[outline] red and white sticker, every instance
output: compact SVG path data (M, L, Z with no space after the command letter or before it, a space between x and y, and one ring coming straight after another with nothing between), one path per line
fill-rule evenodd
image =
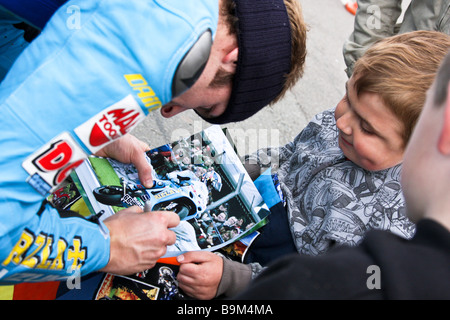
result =
M69 133L64 132L43 146L24 161L22 165L25 170L31 175L29 176L37 177L46 182L51 189L57 186L65 180L71 172L74 169L82 163L86 157L86 154L81 147L72 137Z
M92 153L95 153L109 142L122 136L128 132L140 122L146 115L132 95L128 95L128 96L107 108L90 119L78 127L74 130L78 137Z

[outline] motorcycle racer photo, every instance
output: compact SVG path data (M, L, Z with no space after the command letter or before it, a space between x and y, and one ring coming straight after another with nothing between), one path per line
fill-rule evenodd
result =
M108 185L102 184L92 191L96 201L108 206L123 207L138 206L148 211L171 211L177 213L180 219L180 224L171 230L176 234L176 243L168 247L166 255L172 255L187 251L217 248L236 238L244 232L250 230L260 221L260 217L253 218L247 212L246 196L244 191L247 187L246 179L241 172L237 181L230 174L236 170L234 161L227 158L231 147L226 137L216 125L202 132L176 142L159 147L146 152L147 161L152 170L154 185L150 188L144 187L140 181L135 167L131 164L124 164L113 159L102 160L94 166L99 173L111 171L105 167L111 167L119 179L119 185ZM202 154L210 159L207 161L197 162L189 155L198 154L198 150L203 150ZM183 153L194 163L186 163L185 158L176 157L180 150L179 145L183 145ZM220 145L229 146L219 153L215 148L215 144L209 139L209 135L213 136L213 141ZM250 187L249 195L253 194ZM100 175L99 180L104 181Z

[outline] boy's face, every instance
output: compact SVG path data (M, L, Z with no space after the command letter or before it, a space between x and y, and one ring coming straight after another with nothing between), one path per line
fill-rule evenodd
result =
M434 186L424 184L430 180L437 181L434 174L443 174L434 167L430 167L430 162L432 151L431 146L437 145L438 135L438 129L441 125L443 117L441 111L431 104L432 97L431 96L433 89L428 90L426 102L412 134L407 148L405 152L405 160L402 169L402 175L401 179L403 192L407 202L408 216L414 222L418 221L426 210L429 202L423 200ZM435 190L431 191L435 193Z
M404 130L404 126L400 121L388 108L378 94L367 92L363 92L358 96L354 87L354 80L352 76L346 85L347 93L337 106L335 112L335 117L339 134L339 145L346 157L353 162L366 170L375 171L386 169L394 166L402 162L405 145L402 136Z
M448 198L448 173L450 170L448 141L449 123L448 118L450 107L450 96L448 96L444 105L436 105L434 101L435 87L435 83L428 91L425 104L411 137L405 152L405 160L402 169L401 183L403 192L406 200L408 217L415 223L427 213L447 215L448 211L441 201L445 202ZM450 82L447 89L450 90Z

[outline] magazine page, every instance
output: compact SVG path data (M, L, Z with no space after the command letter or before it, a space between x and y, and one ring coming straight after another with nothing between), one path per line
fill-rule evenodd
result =
M197 134L154 149L146 153L153 170L155 186L149 189L144 188L140 183L135 167L130 164L124 164L112 159L91 158L90 161L94 163L93 167L102 184L101 172L113 172L118 176L108 181L121 181L115 185L102 185L93 191L97 201L105 205L118 206L127 206L138 205L148 211L169 210L179 214L181 222L174 230L177 235L177 242L168 248L166 256L175 256L183 252L197 250L207 250L214 251L235 241L264 225L269 211L262 198L247 173L224 133L219 126L213 126ZM107 170L108 166L115 170Z
M119 210L119 208L101 203L97 201L94 195L94 190L102 185L100 181L99 182L98 176L92 166L93 161L95 164L95 159L87 159L78 167L74 171L70 176L70 177L74 184L78 189L84 203L85 207L89 212L90 216L97 215L101 216L104 219L110 216ZM102 176L114 176L115 172L110 172L110 174ZM77 212L77 208L69 208L73 211ZM84 212L82 215L87 216Z
M148 163L153 167L154 186L148 189L144 188L139 180L136 168L131 164L124 164L112 159L91 157L81 166L76 169L72 177L91 215L101 215L99 219L104 219L125 207L137 205L147 211L168 210L176 212L180 217L180 225L172 229L177 235L176 244L168 247L166 255L160 259L155 267L140 273L127 276L105 274L101 283L95 294L95 299L104 300L116 299L165 300L190 299L178 287L176 276L179 267L175 257L183 252L197 250L207 250L236 261L242 261L248 246L259 234L256 230L266 223L266 218L270 212L252 181L245 170L240 159L225 134L219 126L213 126L201 132L154 149L146 153Z
M78 208L74 210L84 216L89 216L92 212L86 207L84 203L82 208L78 203L83 202L82 196L79 189L74 182L70 176L50 195L49 195L47 199L52 206L57 209L61 211L67 210L71 210L71 207Z
M178 286L178 282L176 278L179 268L177 264L158 263L151 269L134 275L126 276L122 276L110 274L106 274L95 296L94 300L186 300L190 299Z

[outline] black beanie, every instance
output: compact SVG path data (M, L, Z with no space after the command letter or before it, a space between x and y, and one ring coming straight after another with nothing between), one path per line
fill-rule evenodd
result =
M236 72L234 76L232 91L226 111L220 117L203 119L214 124L221 124L245 120L273 101L279 95L283 89L286 74L290 73L291 65L291 29L288 14L283 0L234 0L236 6L235 13L238 19L237 35L239 51Z

